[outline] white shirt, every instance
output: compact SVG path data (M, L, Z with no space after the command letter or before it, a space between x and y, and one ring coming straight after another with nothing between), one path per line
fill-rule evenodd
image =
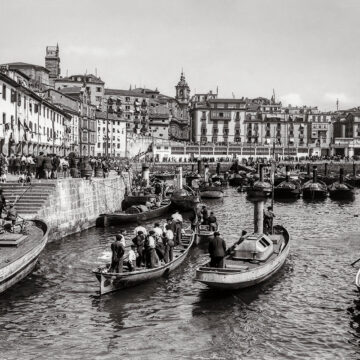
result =
M131 249L128 254L128 260L131 262L136 261L136 255L134 251L134 250Z
M170 240L173 240L174 236L173 231L169 229L170 230L166 230L166 238Z
M151 248L155 248L155 246L156 246L154 237L150 236L148 238L149 247Z
M160 237L162 236L163 232L161 228L159 227L154 227L153 231L154 230L156 234L157 235Z

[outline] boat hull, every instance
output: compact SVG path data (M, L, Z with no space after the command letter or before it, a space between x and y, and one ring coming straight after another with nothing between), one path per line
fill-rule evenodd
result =
M100 283L100 295L102 295L127 288L136 286L141 284L167 275L181 265L185 259L191 248L194 244L196 235L192 232L189 242L187 246L178 257L175 257L177 251L174 251L174 260L162 266L152 269L145 269L133 272L115 273L108 273L97 270L93 271L93 272Z
M97 221L98 227L101 223L104 225L113 225L137 222L144 221L152 219L166 215L170 209L171 204L170 201L167 205L159 207L159 208L140 213L133 214L119 213L107 214L101 215L99 221ZM103 218L102 220L101 222L101 218Z
M43 230L44 234L37 244L25 254L19 258L5 266L0 269L0 293L2 293L23 279L32 272L37 262L39 257L45 246L48 240L48 236L49 230L47 226L44 222L40 221L34 220L34 223Z
M190 196L186 198L176 198L172 197L171 200L172 204L177 208L181 210L185 210L185 211L194 209L194 207L196 207L199 202L198 198L193 196Z
M355 282L356 285L359 291L360 291L360 269L359 269L356 275Z
M290 251L290 241L288 237L286 245L279 255L273 259L256 268L254 268L248 271L236 271L229 269L219 269L209 268L209 270L205 267L200 267L196 269L196 275L195 280L203 283L212 288L226 290L235 290L250 287L262 283L277 273L284 264Z
M224 194L224 193L221 187L205 187L200 189L200 197L203 198L214 199L223 198Z

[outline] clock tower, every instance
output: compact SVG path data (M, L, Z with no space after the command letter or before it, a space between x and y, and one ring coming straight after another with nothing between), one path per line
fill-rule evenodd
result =
M183 105L187 105L189 103L190 97L190 89L185 79L185 74L184 76L183 70L181 73L180 80L176 86L175 85L176 90L176 94L175 98L179 103Z

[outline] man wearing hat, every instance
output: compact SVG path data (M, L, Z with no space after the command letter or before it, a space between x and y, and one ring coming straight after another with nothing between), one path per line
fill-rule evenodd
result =
M225 267L224 266L224 259L226 252L226 244L224 240L220 237L220 233L221 232L217 231L214 234L214 238L209 241L209 245L208 249L210 256L210 267L221 268Z

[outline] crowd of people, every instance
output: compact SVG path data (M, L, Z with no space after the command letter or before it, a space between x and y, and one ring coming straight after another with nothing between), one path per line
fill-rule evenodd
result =
M181 245L183 219L179 213L175 213L165 221L167 222L162 226L158 222L154 224L153 228L148 231L145 227L141 226L136 227L134 231L135 236L131 242L129 251L125 263L125 248L126 246L125 231L121 230L116 236L115 240L111 245L112 257L109 272L121 273L125 264L130 272L143 267L150 269L155 268L172 261L174 257L174 247Z
M6 182L8 173L17 176L20 182L30 182L32 178L41 179L57 179L59 174L63 177L80 177L82 168L87 164L90 165L94 175L99 168L104 177L108 176L110 170L115 170L119 172L123 170L127 171L131 165L125 164L119 160L102 157L93 156L85 157L76 157L73 152L67 156L62 156L55 154L41 152L37 155L30 155L20 154L7 156L0 152L0 182Z

